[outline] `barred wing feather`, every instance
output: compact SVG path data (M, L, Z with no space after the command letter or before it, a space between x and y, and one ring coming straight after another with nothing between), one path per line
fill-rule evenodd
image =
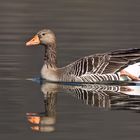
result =
M63 68L63 72L64 76L68 77L69 75L73 76L73 78L77 77L78 78L89 79L86 81L92 81L92 79L97 77L98 82L99 81L102 81L105 75L109 74L113 74L128 66L129 64L139 60L140 58L140 49L123 49L119 50L107 53L97 54L89 56L87 56L78 60ZM103 77L100 75L104 75ZM85 81L87 80L82 80Z

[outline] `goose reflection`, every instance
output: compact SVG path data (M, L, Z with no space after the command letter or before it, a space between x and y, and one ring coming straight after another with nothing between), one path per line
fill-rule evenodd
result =
M66 86L62 88L66 90L64 91L67 92L71 95L82 101L84 104L89 105L95 107L108 109L115 110L133 110L139 112L140 110L140 86L124 85L126 86L116 85L109 85L93 84L89 84L91 85L85 84L87 85L76 86L72 86L74 87Z
M48 84L43 84L41 87L41 91L43 92L44 98L44 112L38 113L29 113L25 114L27 115L28 122L32 125L31 128L34 131L47 132L51 132L55 131L55 127L54 126L56 122L56 106L57 94L56 94L58 90L57 87L59 87L55 84L51 84L47 83Z
M92 106L93 107L103 108L107 109L116 110L133 110L139 112L140 110L140 87L138 86L124 85L126 86L112 85L91 84L76 85L78 86L72 85L68 85L52 83L46 83L48 82L41 84L41 90L43 94L44 98L44 112L38 113L27 113L27 117L28 121L31 125L31 129L34 131L47 132L51 132L55 131L56 115L57 94L57 93L61 94L61 92L69 94L69 95L74 97L81 101L83 104Z

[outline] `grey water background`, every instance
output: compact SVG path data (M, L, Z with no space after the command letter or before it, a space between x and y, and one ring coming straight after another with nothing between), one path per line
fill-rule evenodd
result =
M30 124L28 123L26 113L29 112L43 112L44 110L43 94L41 92L40 85L24 79L31 78L39 74L43 61L43 48L25 48L25 42L29 39L39 30L43 28L50 28L56 33L57 39L58 66L63 66L83 56L99 52L104 52L116 49L125 48L139 48L140 44L140 0L67 0L5 0L0 0L0 139L32 139L36 140L39 139L43 140L47 139L52 140L85 140L94 139L99 140L103 139L130 140L140 140L140 131L140 114L132 111L118 110L113 111L104 109L91 107L83 104L78 100L71 96L62 92L57 95L57 117L56 130L52 133L45 133L35 132L30 129Z

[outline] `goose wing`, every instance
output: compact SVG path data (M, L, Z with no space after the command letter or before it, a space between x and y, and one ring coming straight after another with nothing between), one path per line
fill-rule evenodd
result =
M140 49L136 48L132 49L122 49L110 52L110 53L107 54L111 56L110 57L108 64L105 69L104 68L103 74L110 73L114 73L119 71L123 69L129 65L140 61Z
M68 74L66 75L71 75L78 76L78 77L88 73L95 74L103 74L114 73L128 66L129 64L139 60L140 58L140 49L122 49L120 50L119 50L107 53L97 54L89 56L87 56L76 61L70 64L65 67L64 68L64 73Z

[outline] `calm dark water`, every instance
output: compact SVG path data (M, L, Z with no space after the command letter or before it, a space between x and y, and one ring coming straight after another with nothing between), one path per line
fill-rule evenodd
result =
M95 53L108 51L121 48L135 48L140 46L140 0L134 0L70 0L72 1L64 0L42 0L38 1L32 0L0 0L0 139L26 139L57 140L87 140L94 139L99 140L103 139L114 140L140 140L140 118L139 109L140 111L139 85L135 86L111 86L99 85L66 86L44 83L42 85L27 79L39 76L40 70L43 63L43 50L41 47L35 48L25 48L25 42L30 38L39 30L43 28L51 28L56 33L57 41L58 62L59 66L63 66L78 58Z

